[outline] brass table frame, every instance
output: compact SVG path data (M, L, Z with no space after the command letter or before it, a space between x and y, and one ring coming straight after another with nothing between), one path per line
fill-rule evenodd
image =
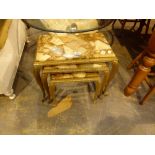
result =
M54 74L71 73L85 72L86 73L97 73L96 76L97 77L99 76L101 79L101 87L100 94L99 94L100 96L103 91L104 93L108 85L110 72L108 67L105 63L101 63L102 67L96 67L98 68L90 67L80 67L72 69L66 68L68 69L60 69L52 67L44 67L44 69L42 71L41 76L41 80L43 87L46 92L48 96L49 99L50 93L48 87L49 89L47 81L48 74L52 75ZM78 78L81 79L82 82L82 78Z
M110 75L107 83L109 83L114 77L118 69L118 60L116 56L115 55L113 56L108 56L110 57L107 56L99 58L95 58L85 59L87 58L80 59L76 59L60 60L50 61L50 60L42 62L38 61L35 61L34 64L34 74L36 81L40 87L42 91L44 100L46 97L46 93L44 88L45 88L41 79L41 71L42 71L44 67L63 65L68 65L79 64L83 64L102 63L106 62L107 63L111 63L112 67L111 72L110 70ZM43 74L43 78L45 78L44 76Z
M100 76L98 75L100 74L94 74L94 77L93 75L89 77L81 78L77 78L73 77L75 78L60 79L51 79L50 82L49 86L50 98L50 102L54 100L55 98L55 94L56 84L59 83L78 82L88 82L86 83L91 82L95 82L96 89L94 97L94 101L99 95L100 97L102 86L102 81Z

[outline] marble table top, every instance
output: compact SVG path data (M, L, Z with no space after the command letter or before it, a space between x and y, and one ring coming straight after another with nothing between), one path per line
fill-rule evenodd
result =
M92 33L74 34L56 34L56 33L41 35L39 38L37 46L36 61L38 61L40 62L52 60L53 61L60 60L75 59L84 58L89 59L94 58L113 57L115 57L115 55L111 47L108 43L103 33L99 32Z

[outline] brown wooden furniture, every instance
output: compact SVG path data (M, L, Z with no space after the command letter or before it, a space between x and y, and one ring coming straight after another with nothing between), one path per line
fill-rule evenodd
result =
M150 39L149 40L148 45L141 54L136 57L129 66L128 68L130 68L136 63L140 60L141 60L139 66L138 64L138 68L128 85L125 89L124 92L125 95L128 96L134 93L143 80L147 80L147 75L149 75L151 71L151 67L155 66L155 30L152 34ZM143 102L142 100L141 105L148 97L149 96L154 92L154 86L151 86L151 89L149 93L145 96Z
M128 23L133 23L133 25L130 29L131 31L135 31L140 34L142 31L143 27L145 27L145 34L148 34L148 31L150 23L151 20L149 18L148 20L144 19L118 19L116 20L114 20L113 25L112 23L112 27L114 30L114 26L116 22L117 21L119 21L119 22L121 25L121 29L125 29L125 25ZM135 26L139 23L139 26L137 30L135 30Z
M155 23L152 28L152 31L154 31L155 27Z
M146 94L142 100L141 102L140 100L140 104L143 105L146 100L154 94L155 94L155 85L151 87L147 94Z
M145 101L155 93L155 85L151 83L148 77L147 77L144 79L145 81L148 85L150 89L140 102L141 105L145 103ZM135 66L137 67L140 63L141 62L143 57L144 57L146 53L145 50L139 54L131 63L130 65L129 63L128 69L130 69ZM155 73L154 72L151 72L147 74L152 77L152 76L155 77Z

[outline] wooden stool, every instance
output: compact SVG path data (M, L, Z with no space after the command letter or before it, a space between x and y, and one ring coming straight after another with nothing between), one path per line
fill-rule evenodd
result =
M143 52L136 57L128 67L129 68L130 68L140 60L142 61L138 66L138 68L128 85L125 89L124 92L125 95L128 96L132 94L136 91L138 87L141 83L142 81L146 80L148 75L149 75L151 71L151 67L155 66L155 30L152 34L147 47ZM142 105L145 99L146 100L150 94L152 94L153 91L154 93L154 88L155 87L151 86L151 90L144 98L141 103Z

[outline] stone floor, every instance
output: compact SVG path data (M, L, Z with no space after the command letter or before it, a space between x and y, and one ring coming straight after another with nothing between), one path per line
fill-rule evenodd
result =
M117 56L119 60L119 70L117 74L109 86L106 95L97 100L97 104L93 104L91 96L88 90L87 85L80 84L76 87L77 91L71 92L71 87L67 86L68 93L72 93L73 102L73 106L68 110L52 118L47 118L47 113L52 107L46 103L42 103L42 95L40 90L34 79L32 72L32 65L33 63L35 46L31 46L24 51L21 62L19 67L14 86L17 96L15 100L10 100L6 97L0 97L0 134L26 134L30 135L39 134L77 134L84 135L88 134L107 135L130 134L155 134L155 96L151 97L146 105L140 106L138 103L140 99L145 93L149 89L144 83L139 89L139 91L130 97L124 97L123 90L129 81L133 73L132 71L127 71L126 69L127 65L132 61L125 46L120 45L118 40L114 35L114 42L112 47Z

